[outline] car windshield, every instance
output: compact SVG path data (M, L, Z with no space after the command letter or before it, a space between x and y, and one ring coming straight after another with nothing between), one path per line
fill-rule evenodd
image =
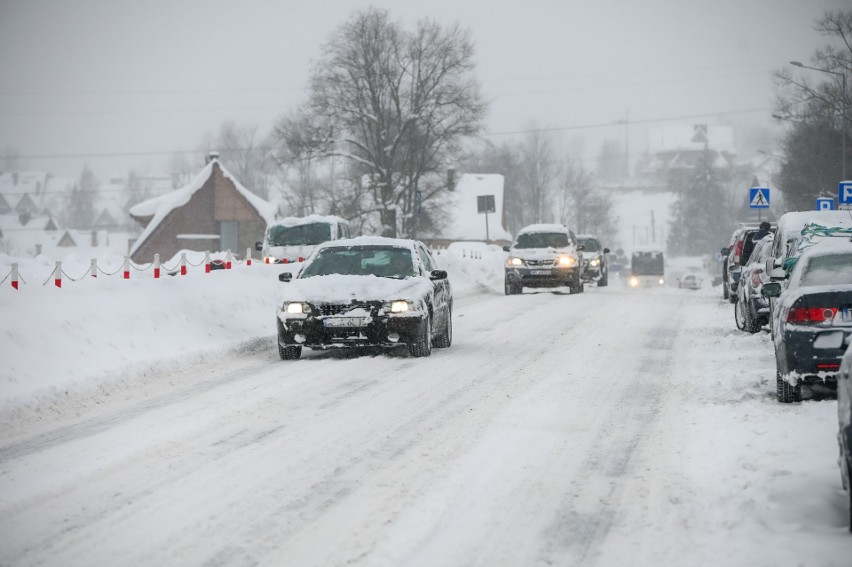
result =
M358 247L334 247L321 249L305 266L300 277L304 278L337 274L346 275L371 275L401 279L415 275L411 251L406 248L368 246Z
M600 247L597 240L589 238L578 238L578 242L583 245L586 252L596 252L600 251Z
M631 271L633 275L662 275L664 272L664 257L662 252L635 252L632 257Z
M515 248L560 248L567 247L569 243L568 235L564 233L556 233L534 232L520 234L517 238Z
M330 240L331 234L331 228L329 223L311 223L292 226L274 225L269 228L267 238L269 245L274 246L313 245L319 244Z
M811 258L803 269L799 286L820 286L825 285L848 284L852 283L852 254L834 254L815 256Z

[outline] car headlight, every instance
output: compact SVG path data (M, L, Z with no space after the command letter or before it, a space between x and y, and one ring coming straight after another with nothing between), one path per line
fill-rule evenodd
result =
M601 262L599 258L593 258L589 263L589 265L593 267L597 267L600 266Z
M408 301L391 301L390 311L393 313L401 313L408 312L411 308Z
M629 281L629 285L634 288L639 286L639 280L636 276L632 276Z
M520 267L524 265L524 263L522 259L515 257L511 257L513 258L509 258L507 262L507 266L516 267Z
M286 302L283 306L283 311L289 314L306 314L310 312L310 307L306 303L298 302Z
M570 267L576 265L577 261L573 256L563 255L558 257L557 261L557 265L563 267Z

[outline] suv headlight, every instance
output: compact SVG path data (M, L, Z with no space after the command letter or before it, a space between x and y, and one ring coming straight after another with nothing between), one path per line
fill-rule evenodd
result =
M570 267L576 265L577 261L574 257L567 255L562 255L557 258L556 264L561 267Z
M310 307L307 303L299 302L285 302L282 307L282 311L289 314L306 314L310 313Z
M601 263L600 258L596 258L598 257L594 258L589 262L589 265L593 267L597 267L600 266Z
M390 303L390 313L403 313L407 312L412 309L409 301L400 300L398 301L394 301Z
M524 266L524 263L522 259L517 257L512 257L507 260L507 264L506 265L510 267L520 267Z

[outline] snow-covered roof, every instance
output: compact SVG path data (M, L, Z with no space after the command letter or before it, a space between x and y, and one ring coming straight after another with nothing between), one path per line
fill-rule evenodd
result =
M404 248L414 250L415 241L408 239L400 239L378 236L359 236L354 238L334 240L335 241L328 241L318 245L317 249L334 247L363 246L386 246Z
M348 224L347 220L337 216L331 215L324 215L312 214L304 217L288 217L269 223L269 226L281 226L290 227L318 223L337 223Z
M174 210L187 204L195 193L203 187L212 174L214 166L218 166L224 176L232 182L235 188L248 202L268 224L275 219L275 207L248 190L215 159L212 159L189 184L170 193L156 197L138 204L130 209L130 214L136 217L153 217L135 243L130 253L132 255L139 249L167 216Z
M552 223L541 223L526 226L519 230L518 235L522 234L533 233L568 233L569 229L565 225Z
M477 206L477 196L493 195L495 203L495 213L488 213L488 237L492 240L500 240L511 241L513 236L502 226L503 212L504 176L497 174L465 174L460 176L454 191L450 193L450 203L448 209L450 220L441 234L447 238L453 240L470 240L474 241L486 239L486 223L485 214L478 213Z
M801 233L806 224L813 223L825 226L852 226L852 211L794 211L783 214L778 220L777 227L778 232L787 240L793 235L797 235Z

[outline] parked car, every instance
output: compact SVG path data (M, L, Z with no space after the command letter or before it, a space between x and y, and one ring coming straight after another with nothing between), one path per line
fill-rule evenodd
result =
M665 257L662 250L656 248L636 249L632 254L631 258L630 275L628 283L633 288L637 288L641 286L650 287L659 287L665 285Z
M844 227L852 229L852 218L848 211L796 211L786 213L779 218L774 238L770 257L767 261L765 269L774 281L782 281L786 274L781 269L788 260L797 256L805 227L809 225L823 229ZM776 319L774 315L776 302L775 298L769 297L770 315L769 319L770 329L774 336L775 331L774 324Z
M839 428L837 438L839 446L839 456L838 463L840 467L842 484L847 493L849 504L849 529L852 533L852 344L847 349L842 360L837 382L838 414Z
M296 275L286 272L279 275L279 280L285 283L277 310L278 348L281 359L299 359L303 348L320 349L367 346L388 347L407 346L411 357L430 356L432 347L447 348L452 344L452 316L453 298L446 271L438 269L430 251L421 242L379 237L359 237L320 244Z
M335 216L310 215L305 217L288 217L269 224L265 232L264 241L256 243L255 249L261 252L264 263L270 264L300 262L309 257L319 243L326 242L350 237L349 225L345 219Z
M727 299L732 303L736 303L737 290L739 283L743 264L749 258L743 254L747 243L752 237L756 233L760 230L759 226L741 224L738 228L733 231L730 243L728 247L722 249L723 261L722 265L723 293L723 298Z
M566 285L572 293L580 293L584 291L584 283L582 277L583 262L582 247L574 233L564 225L554 224L538 224L525 227L520 230L512 246L503 249L509 253L504 272L505 295L520 294L524 287L535 288L552 288Z
M703 279L700 275L693 273L687 273L678 277L677 282L677 287L685 289L696 290L700 289L702 284Z
M776 307L772 315L775 332L773 338L777 368L776 389L778 400L785 403L802 400L802 384L836 391L836 379L841 359L852 336L852 242L846 239L823 240L805 249L799 257L790 274L787 287L783 290L780 281L763 284L762 292L764 296L776 298Z
M762 326L769 323L769 302L761 293L763 285L770 282L770 273L766 269L766 261L770 258L773 241L773 235L764 238L757 243L748 261L742 270L734 306L735 323L739 329L751 333L757 333Z
M582 276L585 283L595 283L599 287L604 287L608 285L609 268L608 265L608 256L610 249L602 246L599 240L594 235L577 235L577 239L579 243L583 248L583 269Z

